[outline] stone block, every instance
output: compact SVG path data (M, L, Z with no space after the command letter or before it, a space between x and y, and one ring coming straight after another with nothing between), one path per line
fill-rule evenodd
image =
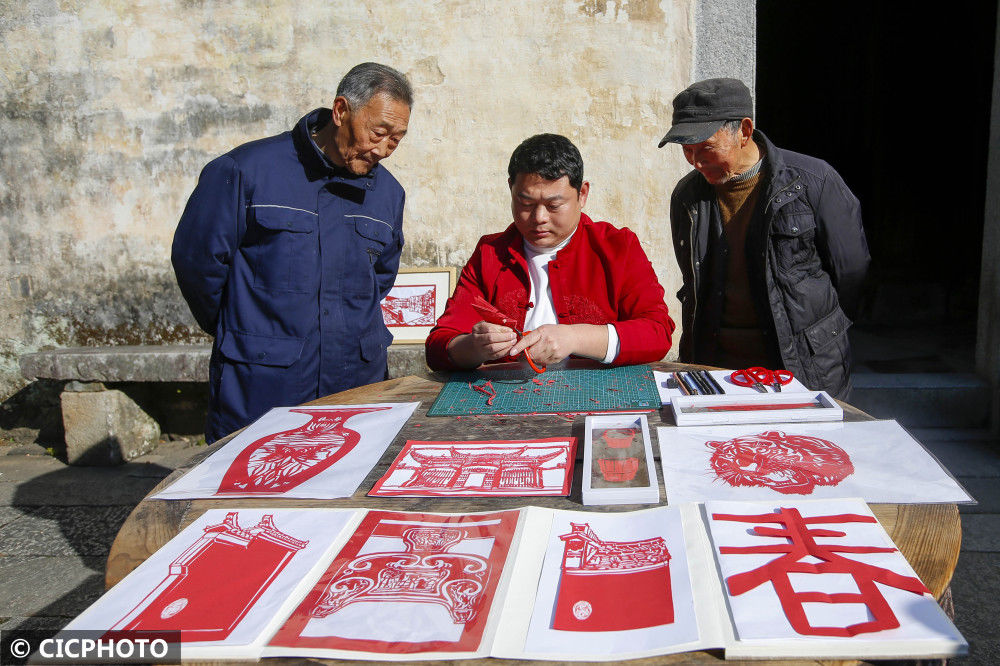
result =
M425 353L425 348L423 344L398 344L387 347L387 361L390 378L397 378L412 375L422 375L428 373L429 369L426 364Z
M107 390L94 392L82 392L64 391L61 395L62 410L68 462L74 465L115 465L152 451L159 439L160 431L158 424L121 391Z

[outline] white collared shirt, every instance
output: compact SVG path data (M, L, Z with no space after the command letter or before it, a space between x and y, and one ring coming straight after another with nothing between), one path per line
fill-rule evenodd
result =
M527 262L530 283L529 306L524 325L524 331L533 330L544 324L559 324L555 310L549 282L548 264L555 257L557 252L569 243L575 232L556 246L549 248L537 247L525 239L522 244ZM607 327L608 333L608 345L606 354L601 362L610 364L618 355L620 348L619 340L615 326L609 323Z

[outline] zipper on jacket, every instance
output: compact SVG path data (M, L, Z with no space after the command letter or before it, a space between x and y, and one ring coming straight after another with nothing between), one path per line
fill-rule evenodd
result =
M694 241L695 227L695 220L691 209L689 207L688 211L690 224L689 225L689 243L691 258L692 280L692 289L690 295L692 299L692 317L691 321L692 351L693 353L693 336L696 329L695 322L697 311L698 275L697 267L695 264L695 245Z

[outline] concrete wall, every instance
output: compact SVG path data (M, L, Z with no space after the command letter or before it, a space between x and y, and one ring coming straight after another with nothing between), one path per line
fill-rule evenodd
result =
M405 266L462 265L481 234L504 228L510 219L505 169L511 151L523 138L543 130L566 134L581 148L592 187L587 213L633 229L641 238L668 293L668 306L675 312L679 277L670 245L667 206L670 190L687 169L679 150L655 146L669 125L672 98L715 52L738 62L753 61L752 38L739 42L743 50L703 43L695 50L696 0L550 0L533 2L316 0L131 2L116 0L1 0L0 13L0 307L0 397L23 385L16 365L19 354L51 346L203 341L177 290L168 260L173 228L204 163L241 142L287 130L305 111L331 102L338 79L355 63L374 59L394 66L411 76L417 99L407 139L386 164L407 189ZM726 3L752 13L753 2Z

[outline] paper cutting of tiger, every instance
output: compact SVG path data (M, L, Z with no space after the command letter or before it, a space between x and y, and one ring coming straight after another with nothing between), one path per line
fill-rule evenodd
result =
M745 486L768 487L784 494L810 495L816 486L835 486L855 471L849 456L844 450L829 441L814 437L799 435L788 435L779 431L769 431L758 434L741 436L727 441L710 441L705 444L714 450L711 456L710 463L718 478L734 487Z

